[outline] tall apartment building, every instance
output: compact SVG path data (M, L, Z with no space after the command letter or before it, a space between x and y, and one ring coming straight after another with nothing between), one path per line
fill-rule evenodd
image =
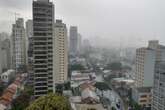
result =
M35 97L38 97L47 94L48 92L52 92L54 87L52 86L54 85L53 78L53 45L54 27L54 7L53 3L48 0L35 0L37 1L33 1L33 56L34 60L33 62L34 80L34 93Z
M12 29L12 46L13 50L12 48L13 54L12 52L13 68L18 72L20 70L22 71L23 70L25 65L26 65L26 45L25 41L26 43L25 35L24 22L23 18L19 18L17 19L15 24L13 24Z
M33 70L32 66L33 60L33 45L32 41L33 33L33 20L30 19L26 21L26 42L27 40L26 44L27 42L26 48L27 46L27 66L28 64L27 68L28 72L28 76L29 80L28 78L28 84L33 84L33 80L34 76L32 69Z
M151 93L152 87L140 87L138 88L133 89L132 94L132 98L136 103L142 107L151 108L152 98L152 91Z
M3 32L4 33L0 33L0 74L4 72L9 69L11 69L11 62L12 64L11 59L11 43L9 35L7 33Z
M0 76L3 72L2 71L2 54L0 53ZM0 52L1 50L2 46L2 42L0 38Z
M165 110L165 61L159 61L161 62L157 62L155 66L154 82L153 91L153 97L152 106L152 110Z
M78 47L77 51L78 49L78 54L82 53L81 52L82 46L82 37L80 33L78 35Z
M32 57L32 51L31 53L32 48L32 44L33 30L33 20L27 20L26 23L26 36L27 46L26 44L27 47L28 57Z
M33 36L33 20L30 19L26 21L26 34L28 38L34 37Z
M151 40L150 42L149 40L148 48L152 49L156 51L156 61L161 61L165 59L165 46L164 45L160 45L158 40Z
M2 41L1 53L2 57L2 63L3 61L2 66L3 70L5 70L5 71L9 69L11 69L11 47L10 40L8 39L6 39Z
M76 26L71 26L70 29L70 40L69 45L70 43L69 47L70 45L70 54L72 55L76 55L78 50L78 30Z
M156 52L154 50L147 48L140 48L136 50L136 66L135 79L135 83L136 87L152 87L153 83L154 69L156 58Z
M62 20L56 20L55 27L54 26L55 30L55 36L53 40L54 42L53 53L54 51L53 58L54 58L53 63L53 68L54 66L53 71L54 75L53 77L56 84L63 83L66 81L67 81L68 73L68 51L67 44L68 46L67 37L67 31L66 24L62 23Z
M153 85L153 78L155 69L155 65L156 61L160 61L165 58L165 50L164 46L160 45L158 41L154 40L150 41L149 40L149 44L147 48L140 48L136 50L136 62L135 79L135 86L138 87L146 87L144 86L149 87L147 86L152 87Z

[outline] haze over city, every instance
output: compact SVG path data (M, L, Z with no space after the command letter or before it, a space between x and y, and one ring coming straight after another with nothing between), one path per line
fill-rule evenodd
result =
M0 0L0 88L0 110L165 110L165 36L165 1L163 0Z
M145 43L149 40L154 39L160 40L163 45L165 42L164 36L165 36L165 6L164 8L165 1L163 0L105 0L52 0L55 4L55 15L56 19L58 18L63 19L64 23L69 27L69 25L77 25L82 36L91 40L93 45L97 45L99 42L99 46L104 46L108 47L113 46L119 47L120 41L124 47L138 47L142 45L144 46L148 45ZM32 0L0 0L0 13L4 13L3 14L0 19L0 25L1 27L0 32L11 32L11 23L15 22L15 13L18 13L16 17L24 17L26 20L32 18Z

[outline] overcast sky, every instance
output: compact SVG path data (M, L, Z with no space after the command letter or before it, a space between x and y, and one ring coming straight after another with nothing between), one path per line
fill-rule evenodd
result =
M81 34L85 38L89 38L101 45L111 46L110 44L117 45L121 42L123 46L143 45L146 45L148 39L158 39L163 44L165 44L165 0L54 0L55 8L55 17L64 21L68 26L73 25L77 25ZM11 32L11 24L14 23L15 17L15 12L20 13L19 17L23 17L26 20L32 17L32 0L0 0L0 32Z

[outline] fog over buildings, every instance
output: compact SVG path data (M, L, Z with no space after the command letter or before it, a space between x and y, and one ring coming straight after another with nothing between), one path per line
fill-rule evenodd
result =
M56 9L55 7L56 18L63 19L64 22L67 23L67 26L74 25L78 26L80 32L84 38L88 38L96 45L98 41L101 46L117 46L121 42L123 46L133 46L146 45L147 40L153 39L157 39L161 41L161 43L165 43L165 38L164 40L165 33L164 29L165 29L165 0L82 0L51 0L54 2ZM4 13L3 14L0 19L0 26L4 26L0 28L0 32L10 32L11 28L11 24L14 23L15 15L15 12L20 13L15 16L22 17L26 19L31 19L32 15L32 8L31 6L32 0L0 0L0 13Z

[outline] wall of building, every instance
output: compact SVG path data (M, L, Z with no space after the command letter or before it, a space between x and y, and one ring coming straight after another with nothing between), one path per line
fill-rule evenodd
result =
M148 49L147 51L146 49L146 52L144 60L144 75L143 86L146 87L152 87L153 85L153 81L154 73L156 58L156 52L153 50Z
M53 3L45 0L46 1L40 0L36 0L38 1L33 1L33 42L32 40L33 46L33 57L34 61L33 62L34 80L34 93L35 97L37 97L48 94L48 93L53 91L53 88L55 88L54 84L53 75L53 48L54 26L54 7Z
M141 92L136 89L138 88L136 88L132 90L132 97L134 101L138 104L143 107L143 106L147 107L151 107L152 97L151 92Z
M78 30L76 26L71 26L70 29L70 37L69 35L70 39L69 45L70 43L69 47L70 45L70 54L72 55L76 55L78 50Z
M23 68L26 64L26 42L25 35L24 22L23 18L19 18L17 19L15 24L13 24L12 31L12 44L13 50L12 48L13 54L12 53L13 60L13 68L17 71L19 71L19 69L23 69Z
M152 109L153 110L165 110L165 95L164 97L165 92L164 94L165 88L165 63L163 60L162 62L158 62L156 63L156 67L154 76L154 80L153 93Z
M53 52L54 50L53 55L54 55L53 58L53 68L54 66L53 70L55 83L65 83L63 82L67 81L68 71L68 50L67 45L68 47L67 36L67 29L65 24L60 20L56 20L55 27L55 34L53 42L54 46L53 44Z
M0 38L0 74L2 74L2 51L1 53L2 49L1 50L2 47L2 42Z

